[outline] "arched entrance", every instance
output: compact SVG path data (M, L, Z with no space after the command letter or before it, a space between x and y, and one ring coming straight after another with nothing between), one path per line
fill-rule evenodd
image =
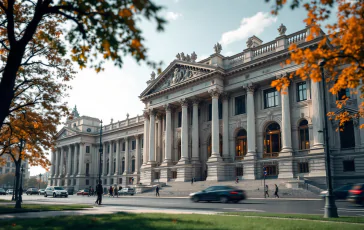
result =
M236 150L235 159L238 160L242 160L247 153L247 134L245 129L240 129L236 136Z
M278 157L279 153L281 150L281 133L279 124L275 122L269 124L265 130L264 135L264 151L263 158L267 158Z

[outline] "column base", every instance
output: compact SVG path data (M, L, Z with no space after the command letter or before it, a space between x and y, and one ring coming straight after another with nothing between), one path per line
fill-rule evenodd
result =
M285 159L280 159L278 163L279 165L279 169L278 178L281 179L289 179L294 178L293 165L293 160L291 159L283 160Z
M177 170L177 178L174 180L177 182L186 182L191 181L192 177L192 172L191 165L187 165L187 164L182 167L178 167Z
M257 178L256 175L256 171L255 156L252 156L252 158L254 158L251 162L245 163L243 165L243 174L242 179L248 179L255 180Z
M293 156L293 150L291 149L282 149L280 153L279 152L279 157L288 157Z
M169 168L162 168L160 171L160 177L159 181L161 182L165 182L166 183L170 180L172 176L171 169Z
M190 163L188 159L187 158L183 158L183 157L178 161L177 165L185 165Z
M326 177L326 161L324 153L323 155L318 158L310 159L309 160L309 164L310 172L308 176L311 177Z
M163 161L163 163L159 166L163 167L172 165L172 161L170 160L167 160Z
M192 174L191 172L192 178L190 179L194 178L196 180L200 180L200 181L202 180L201 169L201 165L199 161L194 161L192 164Z
M155 175L154 174L153 168L151 164L149 166L148 164L146 165L141 167L140 178L140 183L144 184L142 185L147 185L151 184L154 180Z
M208 167L208 171L206 181L222 181L231 180L233 179L233 175L232 174L233 170L232 167L221 162L207 162Z
M310 149L309 154L313 154L324 153L325 151L325 150L324 146L314 146Z
M207 162L209 163L218 162L223 162L223 160L220 155L216 154L212 154L211 157L210 156Z

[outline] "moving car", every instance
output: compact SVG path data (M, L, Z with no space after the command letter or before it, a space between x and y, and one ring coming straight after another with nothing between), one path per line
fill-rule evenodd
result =
M350 185L345 185L340 187L333 190L333 194L335 197L335 199L346 199L348 195L349 191L353 186L352 184L348 184ZM324 198L326 197L327 191L326 189L326 191L322 191L320 194L321 197Z
M0 195L6 195L6 191L2 188L0 188Z
M44 195L45 197L50 196L57 197L57 196L61 197L63 196L67 198L68 197L68 193L63 187L57 186L50 186L45 189L45 193Z
M347 200L353 203L358 204L364 205L364 184L355 184L351 190L349 190L348 200L347 198Z
M8 195L11 194L13 194L13 189L8 189L6 192Z
M34 188L28 188L28 190L26 192L27 196L28 195L38 194L38 189Z
M38 192L39 195L44 195L45 193L45 189L39 189Z
M77 193L77 195L88 195L89 193L89 189L85 189L83 190L79 190Z
M222 203L226 203L230 201L237 203L241 201L242 200L246 199L246 195L245 191L235 188L231 186L212 186L208 188L199 192L193 193L190 194L190 198L193 202L206 201L219 201Z
M120 195L129 195L133 196L135 193L135 192L134 188L124 188L118 191L119 196Z

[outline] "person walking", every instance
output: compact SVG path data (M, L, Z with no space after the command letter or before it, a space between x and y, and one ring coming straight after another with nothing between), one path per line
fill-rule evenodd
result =
M92 195L92 189L90 185L89 188L88 197Z
M235 184L239 183L239 178L237 176L236 179Z
M266 185L265 188L265 196L268 196L269 197L268 189L268 185Z
M109 197L111 197L112 196L113 198L113 190L112 186L110 186L109 191Z
M114 186L113 192L114 190L114 196L117 196L118 198L118 193L117 186Z
M159 196L157 197L161 196L159 194L159 186L157 184L156 191L156 197Z
M193 185L194 181L193 177L191 180L191 185Z
M275 183L275 191L274 196L277 198L279 198L278 191L278 187Z
M99 183L96 187L96 189L97 199L95 203L99 205L101 205L102 201L103 188L101 184L101 181L99 181Z

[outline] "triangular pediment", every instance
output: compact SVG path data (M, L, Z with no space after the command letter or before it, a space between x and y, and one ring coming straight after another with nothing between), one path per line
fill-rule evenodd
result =
M218 67L205 64L198 63L188 62L178 60L174 60L158 77L158 78L154 80L140 96L142 98L169 88L177 87L186 83L197 79L208 74L215 72L218 68Z
M67 137L76 135L77 133L76 131L69 129L71 128L63 127L57 134L57 139L67 138L65 137Z

